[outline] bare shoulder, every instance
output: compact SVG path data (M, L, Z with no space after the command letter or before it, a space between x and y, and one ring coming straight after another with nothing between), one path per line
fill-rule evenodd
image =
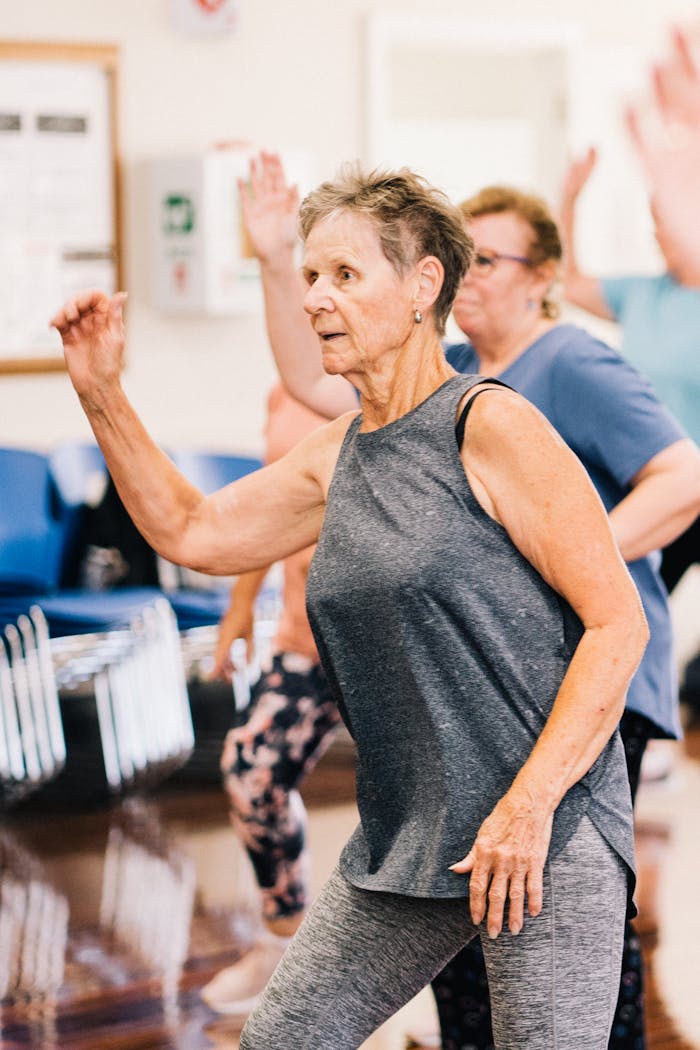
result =
M483 384L469 391L460 405L460 409L482 391L489 391L485 396L479 396L470 410L463 448L471 453L487 453L497 447L502 451L510 448L525 456L532 452L535 444L542 452L547 447L559 450L567 447L552 425L537 407L516 391L494 384Z
M317 453L322 452L338 453L349 428L354 419L360 414L359 410L347 412L313 430L296 446L295 450L306 450Z
M359 415L359 411L350 411L323 425L306 436L284 459L292 462L327 493L335 468L340 450L351 423Z

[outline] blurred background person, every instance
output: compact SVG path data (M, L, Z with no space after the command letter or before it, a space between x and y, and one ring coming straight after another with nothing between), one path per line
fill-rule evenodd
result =
M222 970L202 990L202 998L218 1013L245 1015L251 1010L302 919L308 903L309 862L306 845L306 811L297 787L330 745L340 716L330 693L307 618L305 600L306 579L314 550L312 546L287 557L283 563L282 609L273 641L271 662L251 691L251 703L245 724L227 733L221 760L224 787L229 801L231 824L247 850L260 891L264 933L240 961ZM254 633L255 600L269 569L265 567L239 576L232 586L229 608L220 623L212 675L230 680L234 669L230 649L235 639L244 638L251 656ZM293 400L280 384L269 395L265 436L267 464L280 459L302 438L326 421Z
M584 157L571 162L563 183L560 207L564 251L562 272L564 295L575 305L601 318L618 322L622 327L621 353L650 379L656 392L696 442L700 440L700 291L689 278L673 237L655 206L653 194L650 202L656 238L666 269L659 275L594 276L580 269L576 248L576 204L595 167L596 151L590 148ZM672 591L689 566L700 561L700 519L696 519L689 528L663 550L661 573L668 590Z

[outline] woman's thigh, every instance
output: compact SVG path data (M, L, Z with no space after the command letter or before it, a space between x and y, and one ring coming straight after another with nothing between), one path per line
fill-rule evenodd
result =
M627 893L626 866L599 833L588 817L584 817L565 849L546 865L543 910L536 918L527 918L521 933L515 937L506 932L493 941L482 937L490 988L495 1047L502 1050L606 1050L619 987Z
M336 870L309 913L269 983L262 1000L249 1019L241 1039L239 1050L355 1050L373 1031L415 995L476 932L470 920L465 899L434 900L367 891L354 887Z

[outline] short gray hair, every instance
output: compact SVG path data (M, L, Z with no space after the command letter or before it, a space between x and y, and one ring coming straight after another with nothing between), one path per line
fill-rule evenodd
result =
M461 214L443 192L430 185L425 179L406 168L394 171L374 170L367 175L358 164L344 165L334 180L325 182L307 195L300 206L300 231L304 241L318 222L337 212L352 212L365 215L374 223L385 256L399 274L403 274L422 258L428 255L435 256L442 264L445 274L442 287L434 307L435 321L438 333L442 335L458 289L472 259L474 247Z

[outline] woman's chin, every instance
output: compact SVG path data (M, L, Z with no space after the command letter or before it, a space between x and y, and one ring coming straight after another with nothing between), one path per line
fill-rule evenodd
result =
M347 359L341 355L330 353L323 353L322 358L322 365L325 372L330 375L344 375L350 367Z

